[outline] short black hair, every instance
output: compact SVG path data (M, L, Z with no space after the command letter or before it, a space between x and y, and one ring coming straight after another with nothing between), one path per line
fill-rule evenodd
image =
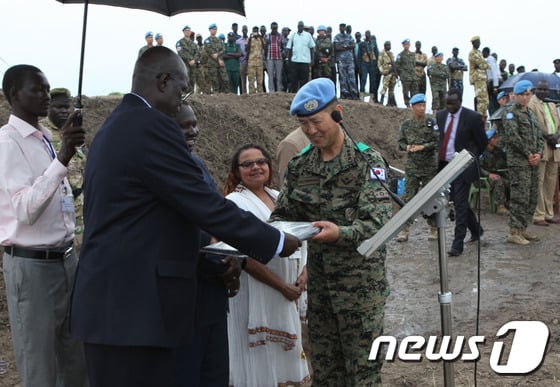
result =
M5 72L2 83L2 88L5 96L11 107L10 89L14 88L17 90L22 89L24 81L29 73L43 73L40 69L32 65L20 64L11 67Z

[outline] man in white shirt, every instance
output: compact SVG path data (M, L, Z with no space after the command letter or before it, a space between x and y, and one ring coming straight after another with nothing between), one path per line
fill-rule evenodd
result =
M496 97L498 93L498 89L500 80L500 71L496 59L493 55L490 55L490 50L488 47L484 47L482 51L483 56L490 67L486 70L487 78L487 85L489 101L489 106L488 108L490 117L499 107Z

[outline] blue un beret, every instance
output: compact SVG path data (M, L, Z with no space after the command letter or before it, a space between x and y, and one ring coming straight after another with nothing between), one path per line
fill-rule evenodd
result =
M436 57L443 56L443 52L437 52L434 57Z
M162 37L164 36L160 33L156 33L155 38L156 40L160 38L161 37Z
M525 92L533 88L533 85L531 81L527 80L521 80L516 83L514 87L514 94L520 94Z
M409 100L410 105L414 105L418 103L425 103L426 101L426 99L425 94L419 93L417 94L416 94Z
M496 134L496 130L494 129L489 129L491 130L487 130L486 133L487 139L489 140Z
M191 29L189 25L185 25L182 30L183 31L187 29L191 30L189 29Z
M507 95L506 94L504 91L500 91L497 96L497 100L499 100Z
M216 23L213 23L209 25L208 29L210 29L217 28L217 27Z
M409 38L405 38L402 42L402 44L409 43L410 43L410 39Z
M319 25L317 29L317 32L322 31L320 30L326 31L326 27L323 25Z
M150 36L153 36L153 33L151 31L147 31L149 32L146 32L145 37L146 38Z
M290 115L296 115L300 117L310 116L321 111L332 102L336 100L335 87L334 83L329 78L317 78L307 83L299 89L291 104L290 111Z

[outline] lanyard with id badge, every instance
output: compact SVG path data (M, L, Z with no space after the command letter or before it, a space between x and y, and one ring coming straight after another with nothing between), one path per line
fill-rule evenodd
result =
M74 200L73 196L72 191L68 185L67 185L63 179L61 182L62 187L61 204L62 211L66 213L74 213L75 210L74 205ZM53 160L56 158L56 153L51 143L47 137L43 134L43 141L46 147L48 152Z

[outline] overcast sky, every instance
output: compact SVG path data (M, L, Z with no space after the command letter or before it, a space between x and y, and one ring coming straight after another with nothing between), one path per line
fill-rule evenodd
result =
M487 46L502 59L525 66L528 71L534 68L548 72L554 71L552 60L560 56L560 46L558 42L558 18L560 14L560 2L540 0L533 0L529 2L471 0L462 2L436 1L427 2L409 1L366 2L362 1L337 2L338 10L324 2L285 0L277 1L245 0L246 18L236 14L219 12L185 13L170 18L151 12L96 5L89 5L83 88L83 94L89 96L107 95L112 92L127 92L130 88L132 71L139 47L145 44L144 35L146 31L161 32L164 36L164 45L173 49L177 40L182 37L182 27L187 23L196 32L208 37L208 25L213 22L218 23L218 33L228 33L233 22L250 27L263 24L269 27L272 20L295 31L298 20L302 20L307 25L331 25L336 32L341 21L352 25L354 31L364 32L368 29L376 36L381 49L384 40L391 40L395 55L402 50L401 41L405 38L422 41L423 50L429 54L431 46L436 45L444 54L444 60L451 55L452 47L460 48L459 56L467 62L471 36L481 35L481 48ZM73 94L77 93L83 10L83 4L62 4L55 0L1 0L0 7L4 39L0 49L0 76L10 66L23 63L36 65L45 73L52 87L68 87ZM464 104L472 107L472 88L465 73L466 90Z

